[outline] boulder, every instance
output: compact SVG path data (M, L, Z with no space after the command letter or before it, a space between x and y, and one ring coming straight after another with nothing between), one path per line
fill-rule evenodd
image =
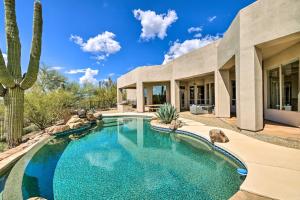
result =
M72 116L66 124L67 125L69 125L80 122L84 122L84 120L75 115L73 116Z
M68 125L54 125L56 126L52 126L46 129L46 132L51 135L65 131L69 130L70 128L70 126Z
M88 113L86 116L88 121L96 121L97 119L94 115L93 113Z
M177 130L178 128L182 127L182 122L179 120L172 120L171 125L170 123L169 129L171 129L173 131Z
M78 111L78 117L81 118L86 118L86 110L82 109Z
M95 118L99 119L97 120L102 120L102 116L103 117L101 112L97 112L95 113L94 114Z
M209 131L209 132L210 139L213 145L215 142L224 143L229 142L229 139L228 138L222 130L218 129L213 129Z
M75 129L80 127L84 125L86 123L82 122L75 122L77 123L72 123L69 125L71 129Z
M158 120L158 117L156 116L154 116L150 119L153 120Z

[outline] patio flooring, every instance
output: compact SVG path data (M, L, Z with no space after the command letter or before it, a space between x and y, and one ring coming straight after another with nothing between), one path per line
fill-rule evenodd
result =
M300 128L288 126L286 125L268 121L266 119L264 128L262 131L254 132L237 129L236 122L237 121L236 117L226 118L216 118L213 114L198 115L194 115L187 111L188 112L181 112L180 117L197 121L210 126L216 126L222 128L224 128L235 131L260 140L274 144L292 148L300 149Z
M296 149L288 148L264 142L228 129L221 128L229 138L229 143L217 143L216 145L226 150L244 162L248 170L248 176L240 187L241 191L231 198L234 199L299 199L300 195L300 151ZM205 138L209 141L209 130L216 127L203 124L194 120L180 118L184 124L179 130L187 131ZM152 125L167 128L168 126L160 124L157 122L152 122Z

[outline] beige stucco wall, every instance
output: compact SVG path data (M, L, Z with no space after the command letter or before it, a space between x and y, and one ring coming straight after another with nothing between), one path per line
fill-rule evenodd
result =
M263 129L263 119L264 115L271 116L264 107L264 70L263 63L268 66L267 62L275 62L276 59L283 63L286 56L278 55L271 60L264 60L268 54L273 54L285 45L285 49L292 45L292 43L300 38L300 0L259 0L239 11L228 29L225 33L223 38L209 45L193 51L178 58L165 65L158 66L140 67L122 76L118 80L118 88L123 88L133 84L142 87L144 82L155 82L170 81L170 95L172 104L179 109L180 102L179 95L179 85L181 80L214 73L215 81L216 116L221 117L230 117L231 103L230 84L231 76L229 71L232 66L235 66L236 91L237 100L236 111L238 122L238 126L243 129L256 131ZM292 49L288 55L297 54L298 50ZM144 90L137 87L137 93ZM294 124L296 123L288 121L287 123ZM142 95L138 98L142 101ZM278 117L273 119L279 121ZM294 113L289 115L294 116Z
M191 78L200 75L202 75L214 72L217 66L217 48L219 41L217 41L213 43L204 47L191 52L180 57L169 63L168 66L172 66L173 72L172 78L178 80L187 78Z
M126 96L127 100L132 101L136 101L136 89L126 89Z

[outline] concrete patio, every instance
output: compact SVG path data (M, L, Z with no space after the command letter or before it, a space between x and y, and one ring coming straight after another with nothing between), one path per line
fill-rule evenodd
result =
M286 125L265 120L264 130L256 132L245 131L238 129L236 125L236 117L226 118L217 118L213 114L199 115L194 115L187 111L185 112L181 112L180 115L181 117L197 121L204 124L211 126L215 126L232 130L263 141L287 147L293 148L300 149L300 128Z
M249 193L257 195L255 198L259 199L259 196L274 199L299 199L300 195L300 151L295 149L280 146L260 141L228 129L221 128L229 138L230 142L216 145L229 152L241 160L246 166L248 170L248 175L246 179L240 187L241 192L247 192L241 196L249 197ZM187 131L200 136L208 140L209 140L209 130L216 127L208 126L196 121L182 118L181 119L185 125L178 130ZM161 124L153 122L152 125L162 127L168 127Z

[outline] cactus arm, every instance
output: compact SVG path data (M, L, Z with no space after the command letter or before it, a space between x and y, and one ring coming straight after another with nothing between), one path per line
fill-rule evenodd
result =
M33 37L32 42L29 65L28 67L28 71L20 85L21 88L25 90L31 87L35 82L36 81L39 69L39 65L41 53L42 37L42 29L43 25L42 12L42 6L40 2L41 1L36 1L34 7Z
M2 84L6 86L4 87L8 87L12 88L15 87L15 83L13 78L7 70L3 56L2 52L1 51L0 49L0 84L3 88Z
M6 0L4 1L5 7L5 27L6 31L7 49L7 54L8 58L7 67L8 70L14 78L18 81L20 81L22 76L21 67L21 45L19 37L19 32L16 19L15 4L15 0Z

